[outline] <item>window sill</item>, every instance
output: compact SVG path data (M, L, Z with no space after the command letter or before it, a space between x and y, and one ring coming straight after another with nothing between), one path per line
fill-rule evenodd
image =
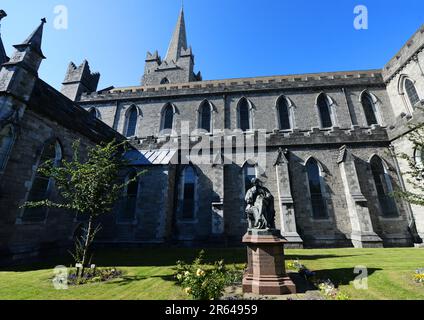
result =
M332 223L333 221L333 219L329 217L323 218L318 218L310 217L309 220L311 222L319 222Z
M41 225L39 226L43 225L43 226L47 224L47 220L39 221L25 221L20 218L18 218L15 223L15 225L22 225L29 226L34 225L32 226Z
M138 225L138 221L136 220L132 221L116 221L116 225Z
M403 219L403 217L401 216L395 216L391 217L387 216L380 216L382 215L378 216L379 220L386 221L402 221Z
M177 224L198 224L199 220L197 219L179 219L178 221L177 219Z

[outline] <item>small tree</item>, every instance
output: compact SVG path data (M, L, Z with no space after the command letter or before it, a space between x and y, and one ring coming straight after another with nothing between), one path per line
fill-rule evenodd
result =
M412 204L420 206L424 206L424 158L421 156L421 161L417 161L417 157L413 155L402 153L398 155L407 162L409 169L402 174L407 177L407 181L412 188L412 189L408 191L404 190L396 190L394 194L398 197L402 198ZM413 149L415 153L424 154L424 124L422 124L417 127L412 130L408 135L408 140L412 143Z
M101 229L99 226L94 228L95 219L100 216L111 212L116 202L119 198L122 192L123 188L137 179L141 172L132 179L122 184L119 181L120 172L129 164L123 157L128 142L118 144L114 141L109 143L96 146L88 149L88 154L85 161L80 158L80 141L75 141L73 145L73 157L71 161L63 160L59 166L55 166L52 161L48 161L40 166L38 171L41 175L53 179L59 195L61 199L61 203L56 203L46 199L42 201L25 203L23 207L31 208L44 207L64 209L77 214L88 216L88 223L80 240L77 238L75 243L76 251L73 256L77 263L82 263L82 268L81 275L84 275L84 270L87 264L88 252L97 232Z

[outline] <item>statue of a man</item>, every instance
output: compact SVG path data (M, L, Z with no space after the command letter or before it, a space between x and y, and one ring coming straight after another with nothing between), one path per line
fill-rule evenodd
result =
M275 221L274 198L268 189L264 187L262 181L256 178L252 180L252 187L247 191L245 200L247 204L246 211L248 221L249 225L249 229L256 229L260 230L275 229Z

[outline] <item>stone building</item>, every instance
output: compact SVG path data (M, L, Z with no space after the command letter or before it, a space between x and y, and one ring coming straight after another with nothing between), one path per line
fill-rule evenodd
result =
M188 46L183 10L181 12L165 58L161 58L158 52L147 53L144 73L140 86L97 90L100 74L91 72L87 60L80 65L70 64L60 93L38 78L37 70L43 58L41 47L42 24L24 43L15 46L16 50L9 61L0 40L0 149L0 249L10 253L32 252L48 245L68 242L83 221L64 212L39 212L27 214L18 207L35 193L34 187L45 186L55 196L51 182L38 182L36 167L45 156L57 158L69 156L71 142L79 137L87 146L113 138L129 139L135 148L127 154L131 163L126 180L132 178L137 171L146 171L136 183L130 184L117 204L113 214L105 217L98 241L107 244L135 245L148 243L213 244L238 244L247 227L244 211L244 196L252 178L259 176L275 197L276 224L291 247L363 247L410 246L424 237L424 210L389 196L397 188L410 188L401 174L406 165L395 156L400 150L416 154L417 161L422 161L422 150L412 150L405 136L411 125L423 123L423 113L418 108L424 98L424 76L423 69L424 26L420 29L382 70L353 71L204 81L200 72L195 73L193 49Z

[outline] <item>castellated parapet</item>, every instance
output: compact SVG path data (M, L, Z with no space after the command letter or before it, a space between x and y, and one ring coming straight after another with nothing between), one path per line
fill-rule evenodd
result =
M91 93L96 91L100 78L100 73L93 73L90 71L90 67L87 60L84 60L82 64L77 67L72 61L69 65L65 78L63 82L63 86L61 92L70 99L74 101L78 100L83 93Z

